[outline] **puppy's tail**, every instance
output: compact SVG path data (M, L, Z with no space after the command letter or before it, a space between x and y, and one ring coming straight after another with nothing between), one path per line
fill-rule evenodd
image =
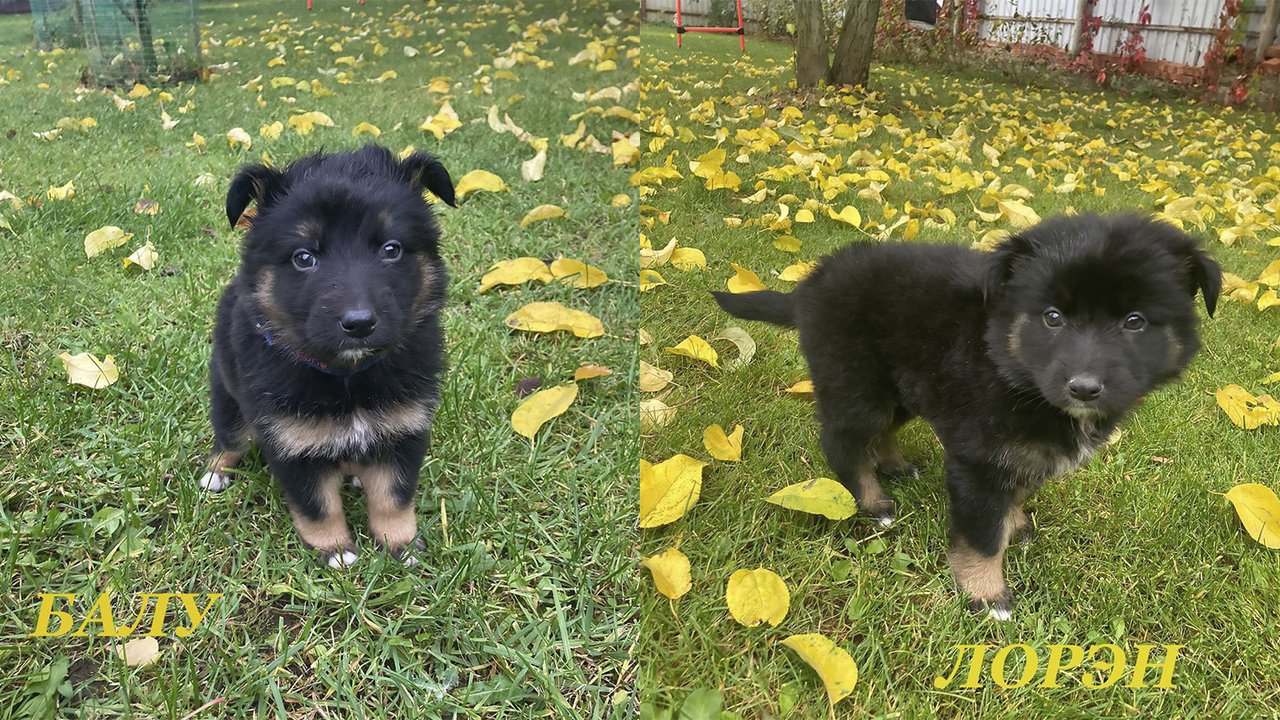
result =
M791 294L767 290L743 293L716 292L712 293L721 308L733 316L744 319L762 321L787 327L795 327L796 323L794 315L794 301Z

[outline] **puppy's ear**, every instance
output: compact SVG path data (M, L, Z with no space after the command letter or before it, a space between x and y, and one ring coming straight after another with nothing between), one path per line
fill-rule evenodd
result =
M1213 316L1222 286L1222 273L1219 265L1210 255L1200 248L1198 240L1175 226L1166 222L1153 220L1167 245L1182 262L1187 271L1189 293L1193 298L1197 291L1201 291L1208 315Z
M1020 234L1004 240L991 255L982 286L984 304L991 305L999 295L1003 287L1012 275L1015 264L1034 255L1037 247L1030 239Z
M452 207L456 207L454 185L448 172L434 156L424 152L414 152L401 162L401 166L406 178L415 188L428 190L437 197Z
M226 198L226 212L229 223L234 227L251 201L256 201L260 210L276 192L282 176L278 170L260 164L243 166L230 184Z

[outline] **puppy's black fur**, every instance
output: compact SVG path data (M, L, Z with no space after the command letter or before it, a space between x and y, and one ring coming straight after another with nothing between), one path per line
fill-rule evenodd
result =
M226 199L227 218L234 226L252 201L258 209L242 245L240 270L225 289L218 308L210 370L214 451L201 487L221 491L253 437L278 483L303 540L331 565L344 565L355 559L355 547L345 522L339 491L343 476L357 476L366 492L372 536L397 557L418 544L413 500L444 372L444 342L438 316L446 295L447 275L437 247L439 234L432 212L422 196L425 188L452 206L455 197L449 174L434 157L420 152L398 161L388 150L371 144L357 151L314 155L297 160L282 171L260 165L243 167L232 181Z
M1007 619L1013 602L1002 576L1002 555L1011 538L1027 526L1022 504L1043 482L1085 463L1144 394L1176 377L1200 348L1193 299L1199 289L1211 316L1222 284L1219 267L1191 238L1172 226L1136 215L1059 217L1022 232L987 254L959 247L906 244L851 245L825 258L794 292L714 293L721 306L734 316L797 327L814 384L823 449L829 464L864 509L889 524L895 506L876 481L875 472L912 472L898 453L894 432L906 420L919 415L932 426L945 449L945 469L951 505L951 565L959 585L972 596L971 607Z

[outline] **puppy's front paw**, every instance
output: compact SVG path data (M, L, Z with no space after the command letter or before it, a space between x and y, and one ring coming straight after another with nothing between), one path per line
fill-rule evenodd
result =
M889 463L882 463L876 467L878 472L888 478L893 479L904 479L915 480L919 478L920 474L918 468L910 463L902 462L891 462Z
M334 569L341 569L352 566L359 556L353 551L344 549L339 549L335 551L320 551L316 554L318 563Z
M877 503L864 509L867 515L875 519L877 526L881 528L888 528L892 526L896 516L896 502L886 497L881 500Z
M216 493L225 489L232 481L232 476L228 473L209 471L202 476L199 481L200 489Z
M416 566L419 562L418 554L425 551L425 543L421 537L417 537L411 542L394 548L388 547L387 550L390 555L402 561L406 568Z
M1012 593L1006 590L999 596L987 599L973 598L968 604L968 609L972 612L1000 622L1010 621L1012 617L1013 603Z

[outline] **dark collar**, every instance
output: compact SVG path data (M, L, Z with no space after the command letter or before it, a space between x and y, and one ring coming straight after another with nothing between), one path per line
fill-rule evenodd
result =
M271 333L265 316L258 316L255 321L255 327L264 339L268 347L273 347L295 360L313 369L331 376L342 378L347 378L366 370L381 361L381 355L375 355L353 368L340 368L332 367L323 361L309 356L296 349L283 345L277 346Z

